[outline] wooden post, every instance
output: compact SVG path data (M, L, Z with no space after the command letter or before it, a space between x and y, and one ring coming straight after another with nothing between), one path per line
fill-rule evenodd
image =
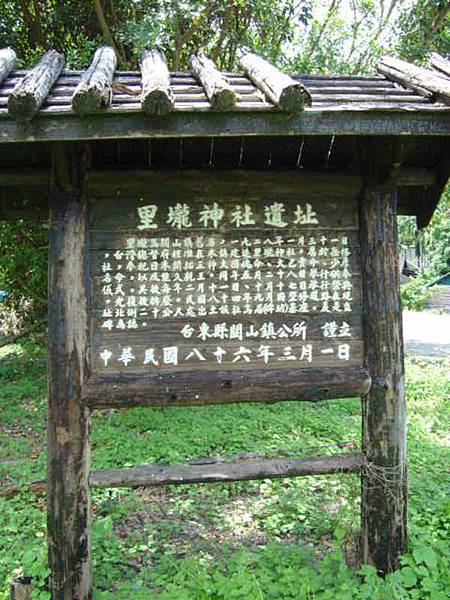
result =
M363 448L367 464L362 480L362 558L364 563L374 565L383 575L398 568L400 555L406 551L407 541L406 525L407 493L403 349L398 260L397 254L396 189L388 184L368 183L362 193L360 212L360 236L363 296L363 319L366 366L372 378L372 387L362 398L363 418Z
M53 149L52 186L50 201L49 274L49 393L48 416L48 491L47 495L49 559L51 574L51 591L53 600L88 600L92 599L91 582L91 557L89 527L90 507L88 477L90 464L89 427L89 412L80 402L81 387L87 375L88 365L88 263L87 202L84 190L84 152L79 146L59 144Z
M31 577L22 576L10 581L10 600L31 600L32 596L32 590Z

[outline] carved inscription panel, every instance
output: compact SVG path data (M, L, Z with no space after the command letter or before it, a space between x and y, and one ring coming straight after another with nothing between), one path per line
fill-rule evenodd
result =
M362 344L360 306L361 297L357 221L357 193L303 188L300 179L297 185L285 186L278 191L275 186L250 192L228 186L221 192L220 182L205 190L197 190L181 181L166 192L164 186L139 194L129 194L114 198L93 199L91 207L92 369L93 373L122 372L153 374L191 370L221 370L328 367L362 364Z

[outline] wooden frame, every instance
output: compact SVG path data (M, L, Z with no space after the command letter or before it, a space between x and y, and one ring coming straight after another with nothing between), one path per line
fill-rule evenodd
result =
M341 110L308 109L294 116L273 112L203 113L181 112L171 113L163 117L150 117L138 113L122 114L107 113L81 119L74 115L55 116L39 114L30 123L23 125L8 119L1 119L0 142L4 143L34 141L88 140L163 137L221 137L243 135L247 136L270 135L389 135L450 136L450 110L439 111L432 105L421 113L396 110L390 112L384 106L382 111L350 111L347 106Z
M396 191L390 181L390 172L382 166L373 174L365 175L359 211L363 284L363 316L366 345L364 366L324 371L320 369L282 369L287 397L311 401L347 396L363 396L363 453L286 460L246 459L209 465L208 461L161 468L153 464L120 471L90 471L89 414L91 408L168 405L252 401L257 393L259 401L274 401L272 383L264 370L225 372L208 378L210 382L206 391L200 384L206 375L201 371L186 373L173 386L173 375L167 373L154 379L122 374L111 376L89 375L89 323L88 204L85 186L85 154L83 146L58 144L54 149L50 205L49 351L50 369L49 383L48 514L49 557L53 598L91 600L92 590L89 523L90 519L89 488L96 486L131 486L237 480L343 472L360 472L362 476L362 554L364 562L374 564L382 574L398 567L399 556L406 550L406 467L404 433L403 355L402 351L396 241Z

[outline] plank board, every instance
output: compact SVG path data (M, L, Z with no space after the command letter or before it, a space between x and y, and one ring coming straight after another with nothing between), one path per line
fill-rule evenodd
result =
M357 225L359 181L330 176L323 181L294 178L290 175L228 174L185 172L181 175L156 173L146 178L146 186L119 184L91 189L90 234L92 377L133 377L133 382L157 380L164 375L173 375L173 385L186 380L186 374L197 372L196 387L201 389L201 376L220 377L262 372L277 375L271 390L271 399L283 398L284 375L314 370L362 368L363 350L361 327L361 284Z

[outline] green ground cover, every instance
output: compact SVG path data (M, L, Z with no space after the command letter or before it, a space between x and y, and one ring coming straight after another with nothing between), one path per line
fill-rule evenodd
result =
M410 553L403 558L403 568L383 582L369 566L358 569L357 540L359 521L359 477L344 475L200 486L93 491L93 547L96 599L223 600L233 599L252 600L313 600L394 599L443 600L450 597L450 502L449 498L450 388L448 361L423 362L417 359L407 361L407 393L410 496ZM346 450L360 447L360 410L358 400L342 400L316 404L288 402L270 406L242 405L195 408L139 409L98 413L92 419L93 468L120 467L159 461L177 463L193 457L252 451L274 454L281 448L288 454L334 453L340 450L335 444L346 441ZM24 486L22 493L0 500L0 600L8 599L8 578L22 573L33 576L36 586L34 598L49 599L46 590L45 497L26 492L25 483L45 476L46 357L40 345L10 345L0 350L0 484Z

